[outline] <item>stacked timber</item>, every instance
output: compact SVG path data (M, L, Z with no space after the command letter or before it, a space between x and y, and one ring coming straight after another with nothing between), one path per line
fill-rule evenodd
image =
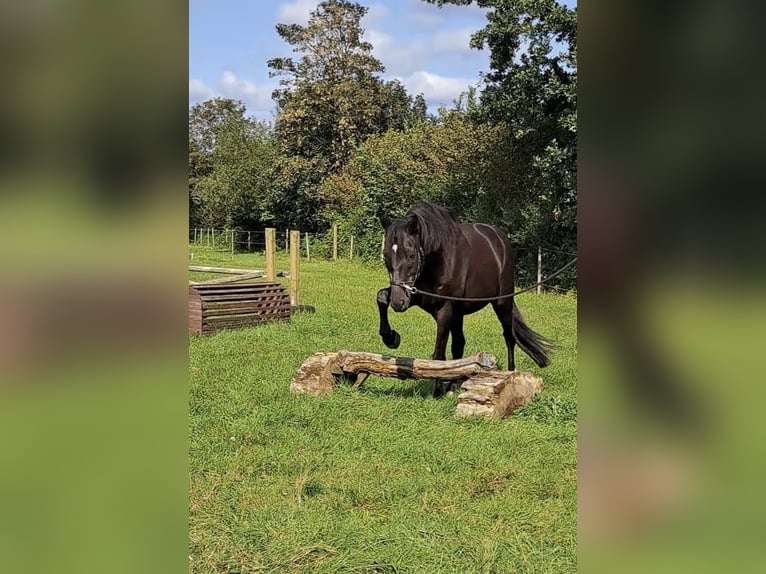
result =
M189 333L208 334L224 329L234 329L248 327L264 323L289 320L291 311L289 295L283 286L276 282L260 282L256 283L203 283L190 285L188 306L189 318Z

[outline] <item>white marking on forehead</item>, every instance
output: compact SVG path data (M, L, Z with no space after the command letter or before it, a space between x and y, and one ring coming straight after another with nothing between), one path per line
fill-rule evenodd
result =
M397 244L393 244L392 246L392 250L395 254L397 252L398 246Z

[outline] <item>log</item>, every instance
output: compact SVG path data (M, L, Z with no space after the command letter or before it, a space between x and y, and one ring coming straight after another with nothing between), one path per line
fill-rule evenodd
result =
M366 373L384 377L389 377L403 379L421 379L462 380L487 370L496 369L496 360L493 355L481 353L461 359L445 361L418 359L362 352L338 351L333 372L336 376L343 376L352 373Z
M542 389L542 379L529 373L516 371L480 372L462 383L462 392L458 397L458 405L455 412L455 416L483 416L497 418L505 418L511 414L517 409L530 403L532 399Z
M239 274L244 274L260 272L263 273L263 270L247 269L231 268L213 267L209 266L189 265L189 271L198 272L217 273L238 275Z
M264 277L265 273L257 270L256 272L214 279L196 282L192 280L188 282L193 285L208 284L213 284L239 282Z
M343 351L335 353L315 353L303 363L294 377L290 387L291 391L313 394L324 394L332 391L334 384L344 381L354 383L355 389L360 386L369 374L402 379L421 379L463 380L482 372L496 369L496 360L493 355L481 353L458 360L440 361L391 356L371 353Z
M189 265L189 272L197 272L214 273L234 275L259 274L265 274L265 270L249 269L229 268L213 267L209 266ZM276 276L283 277L287 276L286 272L281 271L276 272Z
M311 356L303 363L294 377L291 389L297 392L313 392L321 393L331 390L333 381L352 380L357 381L356 375L364 374L403 379L436 379L452 381L464 380L478 373L496 370L496 360L493 355L481 353L458 360L442 361L416 359L371 353L346 351L342 350L336 353L319 352Z
M333 389L335 379L328 368L330 361L335 359L337 353L319 352L309 357L299 368L290 386L290 392L313 394L316 395L330 393Z
M333 392L335 385L343 382L352 384L354 389L359 388L370 374L385 377L404 379L434 379L440 381L462 381L462 392L459 396L455 416L483 416L497 418L507 417L520 407L527 405L542 388L542 379L525 372L498 371L495 356L483 352L459 360L443 361L419 359L341 350L337 353L321 352L313 354L300 366L290 385L291 392L319 395Z

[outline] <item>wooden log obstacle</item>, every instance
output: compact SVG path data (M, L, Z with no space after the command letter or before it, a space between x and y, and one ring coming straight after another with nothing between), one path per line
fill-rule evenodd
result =
M475 415L498 418L507 417L518 408L527 405L542 388L542 379L525 372L499 370L494 355L481 353L457 360L437 361L341 350L337 353L319 352L311 356L300 366L289 387L292 392L318 395L332 392L336 384L350 383L356 388L362 385L369 375L402 379L434 379L438 381L449 381L462 382L455 416L470 416Z
M189 333L208 334L224 329L242 328L264 323L279 321L290 321L291 309L289 295L283 286L276 282L240 283L202 283L189 285Z

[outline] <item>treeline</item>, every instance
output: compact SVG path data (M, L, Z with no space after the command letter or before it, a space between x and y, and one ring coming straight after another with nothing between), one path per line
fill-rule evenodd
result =
M470 89L449 108L430 116L423 95L410 95L398 81L382 81L383 65L372 56L372 46L363 40L361 21L367 8L344 0L328 0L318 5L306 26L277 24L277 31L299 57L270 59L272 74L281 78L279 89L273 94L278 110L273 124L248 118L243 103L224 99L208 100L189 109L190 226L257 230L269 226L321 233L337 222L342 233L355 236L356 252L371 259L380 256L379 215L400 216L416 201L424 199L454 207L461 218L497 224L507 230L519 250L519 282L534 279L538 245L546 252L546 271L564 264L576 250L576 12L551 0L507 0L483 1L492 11L487 26L473 34L472 46L490 49L491 65L480 90ZM573 287L576 276L574 270L559 279L560 286Z

